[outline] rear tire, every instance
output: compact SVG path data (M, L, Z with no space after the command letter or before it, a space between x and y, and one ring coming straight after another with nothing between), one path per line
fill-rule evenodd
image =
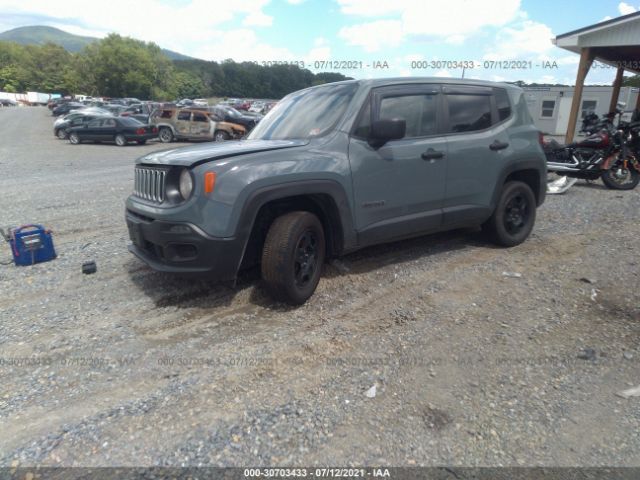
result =
M216 130L214 136L214 140L217 141L224 141L229 140L230 136L227 131L220 130Z
M483 231L488 234L491 240L500 246L511 247L524 242L531 232L535 223L536 211L536 200L532 190L526 183L518 181L508 181L504 185L495 209L492 215L482 226Z
M303 211L297 211L282 215L275 220L269 229L263 248L261 269L264 282L268 291L273 298L294 305L301 305L314 293L320 278L325 256L325 237L321 222L314 214Z
M173 141L174 137L173 133L171 129L167 127L161 127L159 130L158 136L161 142L164 143L169 143Z
M125 137L121 134L119 134L115 136L115 142L117 146L122 146L120 147L126 146L127 142Z
M76 145L80 143L80 139L76 132L71 132L73 133L69 134L69 142L74 145Z
M640 173L631 165L628 166L626 179L619 178L617 173L618 169L615 168L615 166L603 172L602 177L603 182L607 188L617 190L634 190L640 181Z

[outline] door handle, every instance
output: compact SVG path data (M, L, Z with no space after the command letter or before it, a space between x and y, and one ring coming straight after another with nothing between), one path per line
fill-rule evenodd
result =
M427 151L422 153L421 157L425 160L433 160L443 158L444 154L442 151L437 151L431 148L430 147Z
M495 141L488 147L493 151L497 151L500 150L505 149L509 146L509 142L501 142L497 140L493 140Z

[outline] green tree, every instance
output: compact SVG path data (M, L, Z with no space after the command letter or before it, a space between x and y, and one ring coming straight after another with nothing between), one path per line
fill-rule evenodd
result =
M114 97L136 97L142 99L148 99L153 98L155 92L165 92L170 81L173 70L171 62L166 58L157 45L136 40L115 34L111 34L103 40L90 44L83 53L86 60L81 62L80 69L93 77L92 91L88 93Z

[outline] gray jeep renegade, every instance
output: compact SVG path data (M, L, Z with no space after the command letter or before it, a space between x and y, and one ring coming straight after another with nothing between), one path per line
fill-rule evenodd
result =
M544 202L546 187L546 165L539 132L534 127L521 89L507 84L440 78L399 78L338 82L297 91L282 99L244 140L177 148L149 154L136 161L134 193L126 200L126 219L132 243L128 249L156 270L186 274L199 273L220 281L234 281L240 269L259 264L267 290L277 299L296 305L305 302L316 289L325 259L370 245L466 226L480 226L497 244L509 247L523 243L533 228L537 207Z

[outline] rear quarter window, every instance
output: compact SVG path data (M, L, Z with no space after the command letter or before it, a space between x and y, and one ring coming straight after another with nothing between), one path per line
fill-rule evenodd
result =
M498 115L498 121L503 121L510 117L512 112L509 97L505 89L499 88L495 88L494 93Z
M483 130L490 127L492 123L491 108L491 99L490 95L462 94L446 94L449 117L449 131L453 133L469 132L474 131Z

